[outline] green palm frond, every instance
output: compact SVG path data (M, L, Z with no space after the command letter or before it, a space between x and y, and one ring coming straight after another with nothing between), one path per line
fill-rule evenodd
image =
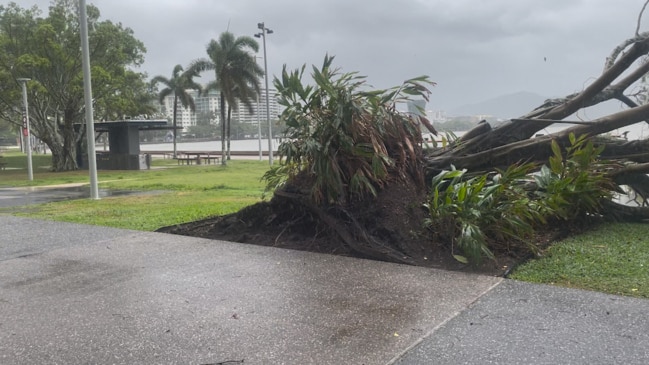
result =
M305 66L291 72L284 67L280 78L274 78L274 84L280 95L278 103L286 108L280 117L287 126L288 142L279 148L280 159L293 169L301 170L288 172L295 177L300 171L313 177L312 198L316 203L339 204L350 200L373 196L394 177L416 176L420 173L416 167L421 155L421 136L415 121L406 115L398 112L389 99L410 100L411 95L426 96L429 91L409 85L387 90L366 91L365 78L354 72L344 73L333 67L333 57L326 55L321 68L313 66L311 75L315 85L302 84ZM418 87L428 79L421 79Z

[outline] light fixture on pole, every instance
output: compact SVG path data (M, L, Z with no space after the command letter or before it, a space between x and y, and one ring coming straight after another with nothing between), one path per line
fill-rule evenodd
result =
M271 34L274 32L270 29L266 28L264 23L258 23L258 28L262 31L254 35L257 38L261 37L263 39L264 59L265 86L266 110L266 115L268 124L268 128L269 158L269 164L273 166L273 159L272 136L272 128L270 120L269 101L268 74L267 65L266 42L266 34Z
M82 66L84 86L84 94L86 121L86 129L88 157L88 163L90 183L90 198L94 200L99 200L97 170L95 146L95 136L93 114L91 79L88 34L86 4L86 0L79 0L79 13L80 31L82 55Z
M22 114L22 135L26 141L26 145L25 147L27 154L28 180L33 182L33 176L32 153L31 142L30 127L28 109L28 104L26 83L31 79L28 78L19 78L16 80L22 84L23 111Z

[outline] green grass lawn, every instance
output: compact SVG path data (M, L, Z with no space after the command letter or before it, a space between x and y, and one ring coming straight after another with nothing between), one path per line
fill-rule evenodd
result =
M649 298L649 225L641 223L608 223L592 231L569 238L550 247L542 258L531 261L521 266L512 274L511 278L524 281L606 292L607 293Z
M98 171L98 184L100 189L147 191L151 194L132 195L108 197L97 200L86 199L56 202L29 207L0 209L0 213L5 213L28 217L149 231L165 226L198 220L212 216L235 212L246 206L261 201L264 186L261 177L268 169L268 163L264 161L246 160L230 160L227 165L178 166L175 160L153 159L153 169L137 171ZM57 173L35 166L49 166L49 156L34 156L34 181L28 182L24 165L20 170L20 164L15 161L26 157L5 155L10 167L18 168L0 172L0 186L40 186L75 183L88 183L89 179L88 171L78 171Z

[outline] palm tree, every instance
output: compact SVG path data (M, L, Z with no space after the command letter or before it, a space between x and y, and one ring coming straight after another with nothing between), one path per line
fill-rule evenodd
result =
M237 111L239 106L236 101L242 102L251 114L254 110L252 105L252 100L256 100L258 94L252 89L242 91L239 85L235 85L232 91L234 97L235 103L233 104L228 103L227 110L225 128L225 133L221 133L226 136L226 150L227 160L231 159L230 141L231 133L231 116L233 111ZM218 90L218 82L214 81L205 86L205 92L209 92L209 90ZM254 95L254 99L252 99Z
M185 71L181 65L176 65L173 70L171 79L161 76L156 76L151 81L152 86L158 83L165 85L166 87L160 91L158 95L160 104L163 104L166 97L170 95L174 95L173 116L173 158L177 157L176 141L177 123L177 114L178 100L185 109L189 107L191 111L195 111L195 104L193 98L188 90L201 90L201 86L192 79L199 76L195 69L191 68Z
M257 64L254 56L247 51L251 50L257 52L259 48L258 44L253 38L245 36L236 37L231 33L226 31L221 34L218 41L212 39L206 48L209 59L201 59L193 61L191 68L197 72L208 70L215 70L215 81L208 87L220 91L221 136L222 156L221 160L223 165L226 165L226 137L229 142L229 118L226 119L226 102L229 109L236 108L238 99L248 106L252 105L251 100L260 93L260 77L264 75L264 71Z

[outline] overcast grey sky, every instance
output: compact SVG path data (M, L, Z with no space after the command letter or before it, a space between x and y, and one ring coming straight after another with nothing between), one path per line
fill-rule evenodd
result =
M367 76L371 85L381 88L399 85L405 79L425 74L438 84L434 89L427 109L445 109L519 91L527 91L550 97L562 96L581 89L601 73L605 58L618 43L634 34L638 15L644 0L332 0L86 0L100 8L102 17L131 28L148 49L143 70L151 76L160 75L169 77L175 64L187 65L193 59L205 57L205 45L227 29L239 36L256 34L259 21L275 32L267 36L268 69L271 76L280 74L283 63L293 70L305 63L320 65L326 53L337 56L334 63L345 71L356 71ZM22 7L37 5L46 11L50 0L17 0Z

